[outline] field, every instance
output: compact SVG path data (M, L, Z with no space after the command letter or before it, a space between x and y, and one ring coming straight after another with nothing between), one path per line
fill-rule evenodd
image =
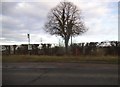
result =
M10 55L8 56L2 56L2 62L5 63L12 63L17 62L17 63L21 62L19 63L24 62L78 62L76 63L83 62L89 62L104 63L117 63L118 61L118 57L116 56L45 56L31 55Z

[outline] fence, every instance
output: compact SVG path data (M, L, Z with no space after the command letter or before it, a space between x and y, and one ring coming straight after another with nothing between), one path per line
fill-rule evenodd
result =
M71 44L68 48L68 53L71 55L77 56L82 55L97 55L95 56L99 55L97 56L102 55L111 55L115 56L116 55L120 55L120 42L116 41L110 41L109 43L107 42L103 42L97 43L99 42L82 43L76 43L72 44L72 47ZM52 44L30 44L32 49L30 50L28 50L28 44L23 44L21 45L2 45L2 55L28 55L26 54L33 55L56 55L58 56L65 55L65 48L60 46L56 46L52 47Z

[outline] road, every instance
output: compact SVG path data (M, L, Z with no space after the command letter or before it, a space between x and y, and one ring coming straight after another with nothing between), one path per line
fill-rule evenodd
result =
M104 64L86 63L3 63L3 67L2 74L3 78L2 79L2 84L5 85L118 85L118 65L116 64Z

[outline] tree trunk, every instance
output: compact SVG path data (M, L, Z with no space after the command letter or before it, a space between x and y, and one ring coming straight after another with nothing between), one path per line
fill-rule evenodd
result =
M69 36L68 36L66 37L65 38L65 50L67 56L68 53L68 48Z
M13 53L16 54L16 45L13 45L13 50L14 48Z

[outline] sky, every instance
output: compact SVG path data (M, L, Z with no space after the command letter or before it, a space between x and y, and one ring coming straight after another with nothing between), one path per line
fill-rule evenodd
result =
M27 34L29 33L30 35L30 42L31 44L48 43L59 44L59 43L63 44L65 42L64 41L60 36L50 35L50 34L45 32L43 27L47 20L47 18L48 12L62 1L66 1L64 0L2 0L0 4L0 28L1 35L0 40L0 44L4 45L7 44L27 44L28 42ZM86 27L88 28L88 31L85 33L81 35L72 38L74 43L88 42L92 42L111 41L118 41L118 0L66 0L72 2L73 2L73 4L77 6L82 12L83 19Z

